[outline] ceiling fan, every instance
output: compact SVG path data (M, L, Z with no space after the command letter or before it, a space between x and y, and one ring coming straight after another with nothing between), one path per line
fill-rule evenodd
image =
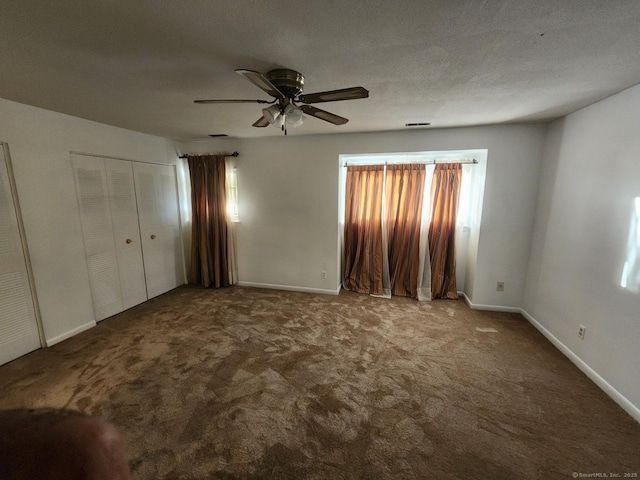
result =
M308 104L365 98L369 96L369 91L362 87L354 87L308 94L303 94L304 76L298 72L290 69L277 69L267 72L266 76L258 72L244 69L239 69L235 72L241 75L275 99L271 101L235 99L223 100L195 100L194 102L200 104L231 103L255 103L272 105L262 110L263 115L251 126L258 127L265 127L271 124L281 128L286 136L287 131L286 125L300 126L303 121L303 113L336 125L342 125L348 122L348 119L315 107Z

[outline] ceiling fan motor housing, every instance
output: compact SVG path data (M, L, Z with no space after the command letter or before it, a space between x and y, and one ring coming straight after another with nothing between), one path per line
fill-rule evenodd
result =
M304 76L300 73L296 71L288 69L277 69L269 71L266 75L266 78L283 94L287 97L292 99L303 91L304 83Z

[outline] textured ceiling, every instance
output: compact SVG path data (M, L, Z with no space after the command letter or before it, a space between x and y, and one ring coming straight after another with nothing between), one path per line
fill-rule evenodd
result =
M276 67L292 68L306 75L305 93L363 85L371 92L368 99L321 104L322 108L351 119L348 124L339 127L311 117L291 135L404 129L407 122L431 122L433 128L501 123L546 121L561 116L640 82L640 3L636 0L541 0L355 1L137 0L24 0L3 2L0 11L0 97L120 127L177 139L203 138L212 133L241 137L281 135L278 129L250 127L261 115L259 104L196 105L193 99L229 98L270 99L262 91L233 71L239 67L264 72Z

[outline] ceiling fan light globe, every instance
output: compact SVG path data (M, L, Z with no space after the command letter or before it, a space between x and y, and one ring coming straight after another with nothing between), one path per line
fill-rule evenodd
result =
M287 123L295 127L301 126L304 120L303 113L300 109L293 105L291 103L285 107L284 115L285 114Z
M273 105L267 108L263 109L262 108L262 112L264 117L269 123L274 124L280 115L280 110L277 105Z
M287 119L286 120L288 124L294 127L298 127L302 125L304 120L303 117L301 117L295 121L292 121L287 115Z
M285 120L284 116L280 115L279 115L270 123L275 127L281 129L283 124L284 124Z

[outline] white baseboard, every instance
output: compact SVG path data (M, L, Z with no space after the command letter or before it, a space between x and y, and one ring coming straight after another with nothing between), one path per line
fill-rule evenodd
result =
M498 306L492 305L475 304L471 302L464 292L458 292L459 296L463 297L467 304L471 309L480 310L501 312L516 313L521 313L521 309L517 307Z
M240 286L280 290L292 291L297 292L312 293L334 295L339 295L341 288L340 286L337 290L310 288L306 287L283 285L263 283L254 282L238 281L236 284Z
M632 403L623 395L612 386L587 364L548 330L523 309L520 309L520 313L538 330L557 348L589 378L633 418L640 423L640 409Z
M90 321L63 334L57 336L51 339L45 339L46 346L50 347L67 339L73 336L96 326L96 321Z

